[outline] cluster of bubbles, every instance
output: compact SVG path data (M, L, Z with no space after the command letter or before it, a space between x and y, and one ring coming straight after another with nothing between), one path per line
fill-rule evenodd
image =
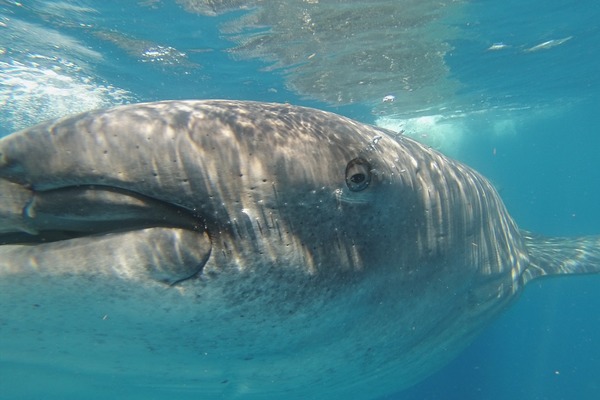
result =
M45 120L94 109L108 107L112 105L130 102L133 98L129 92L111 85L98 83L95 78L86 74L81 67L65 59L37 54L28 54L24 59L18 60L12 59L4 60L0 59L0 107L2 111L2 136L14 131L20 130Z

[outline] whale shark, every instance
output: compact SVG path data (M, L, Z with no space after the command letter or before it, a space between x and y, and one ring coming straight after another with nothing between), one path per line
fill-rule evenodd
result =
M220 100L147 102L90 112L43 123L0 139L0 364L3 390L27 397L98 398L125 394L127 398L372 399L408 387L445 365L470 343L476 335L516 299L528 282L544 276L600 273L600 237L548 238L518 229L491 183L473 169L405 136L324 111L284 104Z

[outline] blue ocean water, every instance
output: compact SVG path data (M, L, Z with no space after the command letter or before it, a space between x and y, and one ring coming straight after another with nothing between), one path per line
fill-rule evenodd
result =
M300 7L289 2L276 2L290 7L275 19L256 2L83 1L0 1L0 136L52 117L129 102L195 98L221 98L287 102L330 110L366 122L400 127L481 171L497 186L510 212L522 228L542 234L562 236L600 233L600 46L600 4L596 1L504 1L447 2L445 8L412 7L406 1L406 21L418 21L422 15L437 15L411 37L409 24L404 53L394 57L395 65L406 63L406 69L379 68L397 49L385 44L391 34L372 20L353 28L371 35L349 36L343 52L360 52L370 45L378 61L372 71L354 62L313 63L325 51L334 62L335 54L322 38L337 39L330 32L315 43L301 33L308 26L297 10L312 12L312 19L345 6L343 2L321 1L330 7L318 14L310 0ZM597 399L600 395L600 276L589 276L542 280L529 285L519 300L456 360L417 386L387 398L392 399ZM324 72L338 73L349 81L343 85L324 79ZM360 42L365 37L379 39L380 46ZM388 94L397 98L392 105L381 101ZM381 7L405 2L374 2ZM260 15L250 22L243 18L252 13ZM252 42L266 35L270 40Z

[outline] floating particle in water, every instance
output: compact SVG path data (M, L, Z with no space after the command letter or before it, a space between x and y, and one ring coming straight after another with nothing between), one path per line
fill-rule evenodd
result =
M546 50L560 45L568 41L573 37L571 36L565 38L549 40L534 46L528 49L524 50L526 52L534 52L542 50Z
M492 44L488 49L487 47L487 51L497 51L505 49L509 47L511 47L510 46L501 42L499 42Z

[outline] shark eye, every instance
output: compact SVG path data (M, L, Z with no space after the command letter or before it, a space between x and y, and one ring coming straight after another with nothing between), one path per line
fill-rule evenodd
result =
M371 180L371 167L369 163L365 160L361 158L356 158L349 162L346 168L345 177L346 183L348 187L351 191L361 191L367 188Z

